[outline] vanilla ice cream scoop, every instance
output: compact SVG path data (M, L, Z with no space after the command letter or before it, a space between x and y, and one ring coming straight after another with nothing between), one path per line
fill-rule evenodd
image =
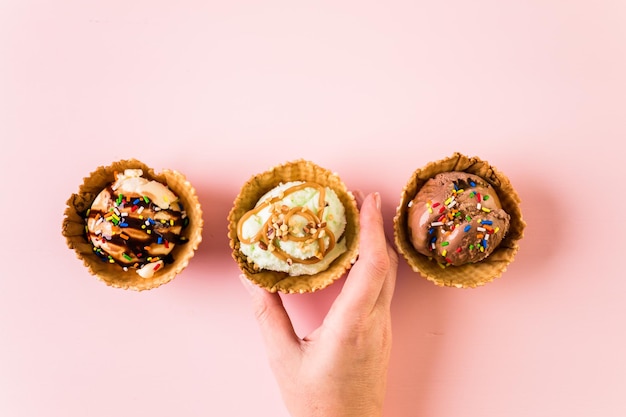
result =
M335 192L331 189L312 182L294 181L281 184L268 192L260 198L255 207L242 216L237 225L237 234L241 244L240 249L258 268L287 273L292 276L311 275L327 269L330 263L346 251L346 239L340 239L346 227L346 218L345 209Z
M115 181L98 194L85 216L87 237L94 246L94 252L101 257L103 261L118 264L125 269L135 269L138 274L144 278L150 278L166 264L171 262L170 253L176 245L187 241L181 234L181 230L188 225L187 215L175 194L166 186L157 181L144 178L142 169L127 169L122 173L117 173Z

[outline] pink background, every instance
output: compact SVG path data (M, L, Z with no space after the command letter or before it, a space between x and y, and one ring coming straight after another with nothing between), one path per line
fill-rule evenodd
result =
M304 157L339 173L350 189L381 192L388 233L403 184L416 168L457 151L485 159L507 174L520 193L527 228L517 259L499 280L476 290L439 288L415 274L401 261L393 309L394 337L385 417L530 416L626 416L626 334L626 277L619 264L625 254L618 237L625 233L622 155L616 150L626 134L626 4L622 1L350 1L328 2L106 1L0 1L0 213L2 218L0 300L0 416L27 416L287 416L266 361L264 348L226 239L226 216L241 184L252 175L278 163ZM91 276L66 246L60 230L65 201L95 167L132 156L156 168L181 170L198 190L205 215L204 240L187 270L172 282L154 291L138 293L109 288ZM316 294L284 297L299 334L303 336L319 324L342 285L342 281Z

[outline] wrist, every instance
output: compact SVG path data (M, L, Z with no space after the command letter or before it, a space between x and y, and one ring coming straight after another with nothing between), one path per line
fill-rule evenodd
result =
M368 404L333 405L328 403L322 404L314 404L303 402L290 411L291 417L382 417L382 407Z

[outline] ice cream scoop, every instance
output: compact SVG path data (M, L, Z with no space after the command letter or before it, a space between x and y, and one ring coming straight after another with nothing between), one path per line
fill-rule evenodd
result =
M255 207L239 219L237 233L241 245L240 249L256 267L274 271L285 272L292 276L311 275L326 269L331 262L347 250L345 239L340 239L346 227L345 209L335 192L331 189L312 182L294 181L281 184L268 192L260 198Z
M167 186L157 181L144 178L142 169L127 169L122 173L117 173L115 181L97 195L85 216L87 237L94 246L94 252L106 262L119 264L123 269L134 269L142 278L150 278L166 264L172 261L169 255L175 246L187 241L180 233L188 223L187 215L178 198Z
M457 266L481 261L491 254L498 246L509 229L510 217L503 209L495 190L487 181L476 175L455 171L439 173L426 182L409 204L407 221L411 243L418 252L434 259L442 266Z

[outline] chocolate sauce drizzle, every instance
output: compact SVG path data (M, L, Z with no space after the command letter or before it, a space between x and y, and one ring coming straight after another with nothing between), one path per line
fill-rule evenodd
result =
M110 186L103 191L108 193L110 197L110 203L107 211L90 209L82 216L85 220L85 237L94 247L94 252L105 262L116 263L125 268L140 268L144 265L162 260L166 265L175 261L171 255L156 255L154 249L158 247L167 249L171 244L184 244L188 239L172 230L180 227L181 232L188 226L189 220L180 202L175 202L179 209L162 209L145 196L117 194ZM110 236L90 230L88 226L90 219L96 225L102 222L110 222L112 232ZM122 257L113 257L102 248L98 243L108 244L124 248Z

